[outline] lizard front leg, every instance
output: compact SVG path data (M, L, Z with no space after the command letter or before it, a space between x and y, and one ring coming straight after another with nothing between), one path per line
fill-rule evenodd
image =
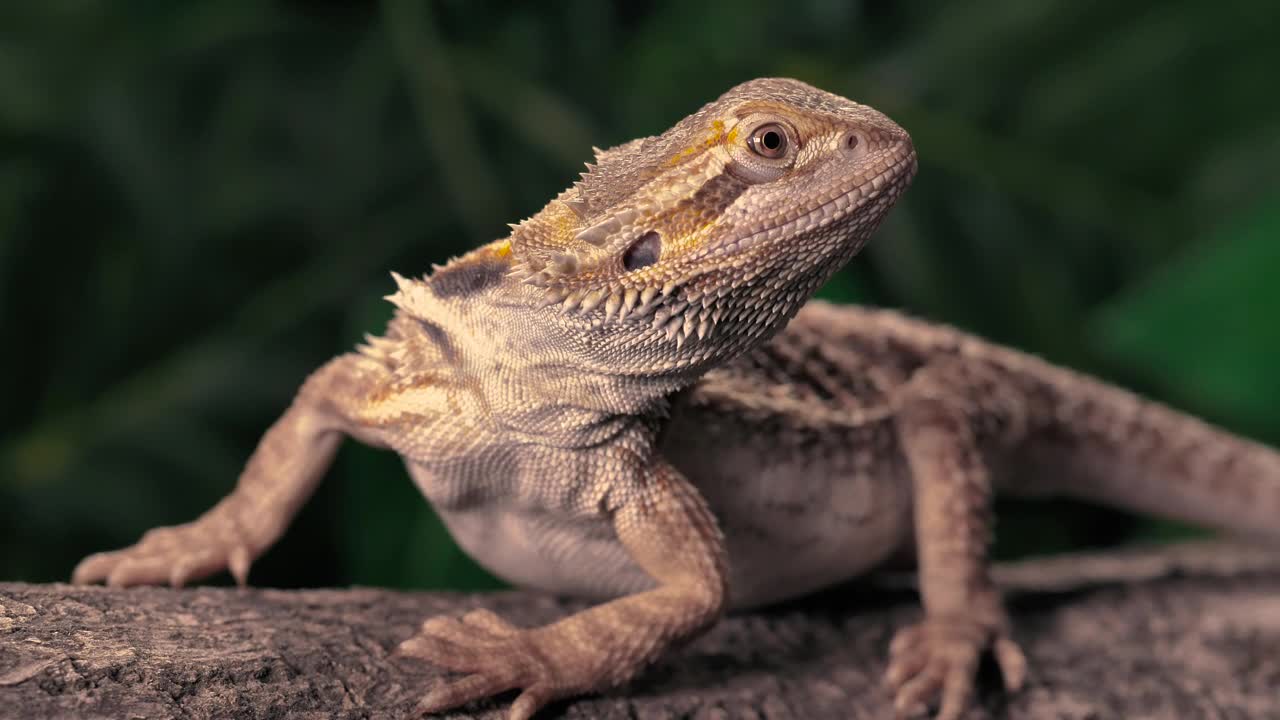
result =
M901 391L895 413L899 437L913 479L914 517L924 621L899 631L891 644L886 682L896 691L895 708L899 716L911 715L936 702L941 706L936 720L956 720L971 702L974 679L982 652L992 649L1009 691L1018 689L1025 680L1026 660L1018 645L1011 639L1009 621L1000 596L989 577L988 547L991 534L991 480L979 447L977 426L983 415L1001 411L999 393L983 394L982 382L974 378L973 369L958 361L921 369Z
M418 705L421 712L438 712L514 688L523 689L510 710L510 720L526 720L545 704L557 698L605 689L625 682L669 648L709 627L724 610L727 593L727 564L723 539L713 515L694 486L660 458L643 470L638 482L627 482L615 497L620 501L611 518L618 538L633 559L660 584L654 589L611 601L540 628L518 629L488 611L474 611L459 620L440 616L426 621L418 634L401 644L401 651L466 675L431 689Z
M285 414L267 431L247 464L233 492L192 523L150 530L135 545L119 550L89 555L73 570L73 583L105 582L113 586L166 583L177 587L228 568L239 584L245 585L250 565L282 534L289 522L315 488L341 442L343 432L358 432L354 417L362 400L378 380L380 366L358 355L342 355L310 375Z

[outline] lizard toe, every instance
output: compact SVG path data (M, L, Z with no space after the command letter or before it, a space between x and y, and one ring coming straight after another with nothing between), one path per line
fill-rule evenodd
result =
M481 608L466 613L461 620L466 625L483 630L497 637L507 637L515 634L520 630L491 611Z
M983 650L991 646L1003 671L1007 662L1006 685L1012 687L1020 686L1025 668L1025 659L1017 646L1002 633L973 618L942 617L928 618L917 625L901 630L891 644L891 658L885 678L886 684L895 692L894 709L900 718L918 714L929 707L938 707L937 720L957 720L972 704L978 664Z
M971 703L974 691L974 679L977 663L976 652L972 661L946 668L946 673L941 690L940 708L936 720L958 720Z
M402 654L418 658L456 672L490 674L500 667L514 666L522 654L516 631L506 636L500 636L486 629L465 623L456 618L448 616L436 616L425 621L417 634L400 644L399 650Z
M417 634L400 645L400 651L452 671L462 673L464 677L437 685L423 697L418 706L422 712L440 712L512 689L522 690L512 706L509 716L510 720L526 720L549 702L560 697L594 687L598 678L580 664L577 656L560 656L546 651L545 630L517 628L489 611L478 609L461 618L439 617L428 619ZM577 677L585 672L589 677Z
M904 656L918 648L925 640L925 628L923 624L916 624L901 629L894 635L889 648L890 656L894 658Z
M1026 682L1028 664L1025 655L1019 645L1006 635L1000 634L993 644L992 649L1001 672L1006 690L1010 692L1020 690Z
M74 583L90 583L104 581L110 586L123 587L142 584L182 586L189 582L205 578L229 568L239 584L244 585L250 564L261 548L246 542L241 524L228 506L218 506L194 522L149 530L133 545L117 550L90 555L80 562L73 572L72 579Z
M106 585L115 588L121 588L147 584L162 584L168 581L170 563L165 558L152 556L124 556L120 561L110 572L106 578Z
M920 673L928 665L930 658L929 654L917 646L912 646L909 651L903 649L891 655L890 661L884 676L884 683L887 688L894 690L901 688L903 684Z
M929 663L918 673L906 680L897 690L894 700L895 713L897 718L915 717L926 712L931 701L937 693L943 682L944 670L938 663Z
M239 587L247 586L249 570L253 560L253 554L250 548L243 544L238 544L230 553L227 562L228 569Z
M451 669L455 669L454 664L463 660L457 653L457 647L453 644L434 636L419 633L401 643L396 650L399 654L424 660Z
M554 698L554 694L541 688L533 687L522 692L512 705L508 720L529 720L541 708Z
M202 579L216 572L226 565L221 553L214 550L202 550L194 552L182 554L172 559L167 559L169 567L168 582L173 588L180 588L190 581Z
M425 621L420 629L419 636L426 645L431 645L436 655L442 655L441 651L454 654L452 658L444 658L442 664L453 667L459 664L469 666L472 662L469 658L478 653L486 652L501 644L502 636L494 634L486 628L468 624L457 618L446 616L438 616Z
M471 674L460 679L439 684L426 693L417 703L416 710L419 714L439 713L454 708L497 694L511 688L511 684L506 684L499 678L481 674Z
M119 556L114 552L101 552L87 556L78 563L72 574L72 583L77 584L89 584L104 581L119 561Z

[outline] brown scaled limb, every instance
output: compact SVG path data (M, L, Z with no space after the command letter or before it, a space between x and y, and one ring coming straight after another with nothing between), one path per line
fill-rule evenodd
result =
M999 592L990 579L988 549L991 534L992 490L990 476L980 450L980 444L1009 438L978 438L977 427L1008 427L1012 423L983 423L980 416L1001 413L1000 396L966 397L954 389L963 387L975 396L983 391L982 366L958 360L945 360L919 371L900 391L896 424L912 477L921 594L926 616L920 623L900 630L892 641L886 683L895 693L895 710L900 718L920 714L930 705L938 706L937 720L957 720L972 703L974 681L982 652L993 649L1007 689L1020 690L1026 676L1026 658L1010 635L1010 623Z
M627 681L672 645L705 630L723 612L727 594L724 542L715 520L695 488L672 467L659 460L638 483L625 483L629 490L613 517L617 535L634 560L660 584L657 588L602 604L538 629L519 629L487 610L472 611L458 620L440 616L425 621L418 634L401 644L400 651L466 675L432 688L417 706L424 714L443 711L514 688L523 690L510 709L509 720L526 720L550 700L606 689Z

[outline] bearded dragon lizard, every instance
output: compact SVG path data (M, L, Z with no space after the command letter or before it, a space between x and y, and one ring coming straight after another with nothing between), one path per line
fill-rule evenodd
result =
M722 613L801 595L870 570L904 547L916 549L924 618L895 634L886 675L899 715L937 706L939 720L955 720L971 703L980 655L991 651L1010 690L1024 683L1026 664L987 568L993 492L1065 493L1177 518L1272 536L1280 535L1280 454L1113 387L951 329L890 312L805 301L865 244L917 171L909 134L878 111L790 79L762 79L741 84L663 133L600 152L584 177L509 234L417 279L396 276L395 313L385 333L325 365L306 380L286 414L267 431L231 494L191 524L152 530L130 548L88 556L74 571L75 582L183 584L226 569L243 585L251 562L271 546L318 482L343 436L396 451L460 545L490 571L514 584L603 601L546 627L520 628L487 611L428 619L400 650L461 674L425 693L418 710L435 713L516 688L510 719L524 720L553 699L610 688L628 680L668 649L705 631Z

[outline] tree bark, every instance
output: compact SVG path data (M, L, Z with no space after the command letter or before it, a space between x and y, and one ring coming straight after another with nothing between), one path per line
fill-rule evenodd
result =
M524 626L545 623L583 605L523 591L477 595L351 590L128 589L0 583L0 718L408 718L418 697L442 676L430 666L392 653L425 617L485 606ZM970 718L1280 718L1280 554L1207 544L1032 561L1000 567L997 580L1007 588L1016 631L1032 664L1028 687L1014 696L1004 695L990 666L982 671L981 707ZM662 661L625 689L555 704L539 718L892 718L892 710L879 680L891 631L919 615L913 592L892 580L887 583L850 585L769 610L730 616L704 637ZM448 717L503 718L507 696Z

